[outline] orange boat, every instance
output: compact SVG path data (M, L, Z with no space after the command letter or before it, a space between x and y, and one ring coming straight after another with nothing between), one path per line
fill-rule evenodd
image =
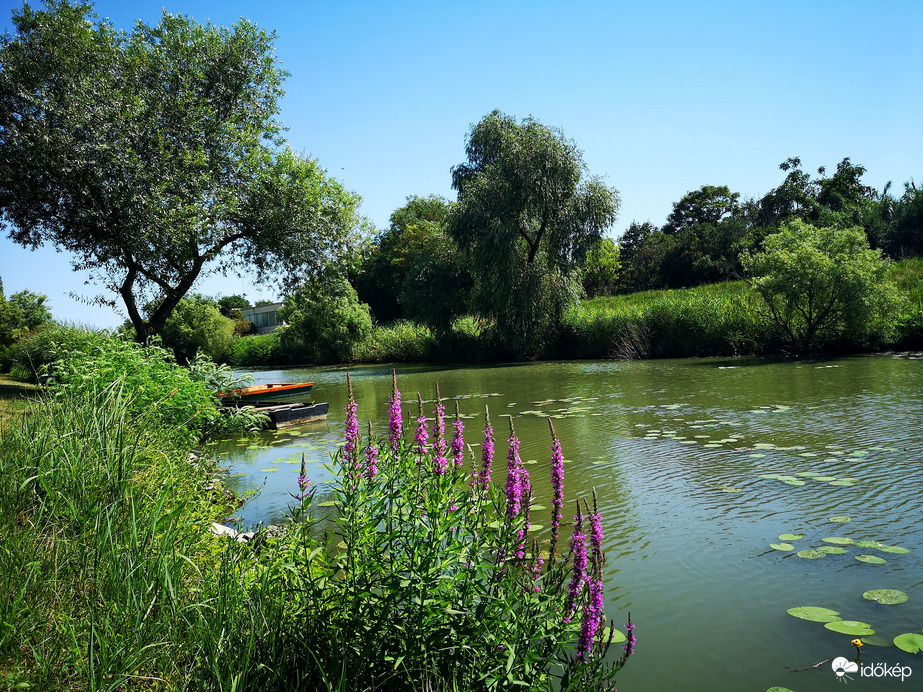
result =
M309 393L313 386L313 382L307 383L272 383L249 386L233 392L223 392L219 395L222 400L251 402L260 401L271 401Z

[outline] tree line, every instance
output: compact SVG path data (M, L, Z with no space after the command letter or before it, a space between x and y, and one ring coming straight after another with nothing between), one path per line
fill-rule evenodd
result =
M389 227L376 234L358 212L360 197L329 177L316 161L288 148L278 116L285 74L273 55L274 36L243 20L228 29L166 13L155 27L140 23L130 32L119 31L93 13L91 5L49 0L41 11L26 5L12 15L16 32L0 39L0 214L12 240L26 247L49 245L72 252L74 269L87 270L105 290L95 301L114 306L120 300L138 342L159 336L183 349L209 350L210 344L246 333L246 325L217 321L218 307L190 292L203 278L215 274L255 275L284 294L284 349L306 359L343 360L374 325L409 319L445 336L461 316L473 316L495 356L521 358L537 354L556 338L565 315L584 297L693 286L743 276L770 236L792 228L860 229L868 246L891 258L923 255L923 193L910 181L900 196L862 184L864 168L844 158L832 173L807 174L797 157L782 162L783 181L760 198L744 200L727 186L704 185L679 199L663 225L633 221L616 242L611 236L620 205L619 192L589 172L579 148L558 129L493 110L469 130L463 160L449 172L457 201L414 195L391 215Z

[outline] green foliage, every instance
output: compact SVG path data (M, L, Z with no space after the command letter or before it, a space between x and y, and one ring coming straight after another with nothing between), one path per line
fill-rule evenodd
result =
M359 302L356 292L345 277L335 274L328 274L307 281L299 286L293 294L287 296L280 311L280 317L290 325L281 331L280 342L283 349L289 353L302 355L304 359L328 362L342 362L350 359L355 345L365 339L373 328L368 306Z
M350 690L405 690L420 686L432 690L599 689L623 666L628 657L610 654L602 624L595 633L594 643L582 660L576 653L581 623L592 609L589 584L581 582L569 602L572 554L557 554L541 561L538 544L527 539L528 523L541 521L525 501L522 513L509 514L499 483L469 485L467 472L451 463L444 473L438 472L434 451L419 454L408 429L393 450L387 438L377 441L377 475L370 477L364 446L372 440L356 437L352 451L345 445L338 453L337 515L330 533L330 551L303 541L284 558L298 570L288 578L294 606L318 663L318 676L326 680L348 680ZM587 582L601 579L602 551L593 551L586 573ZM585 506L578 506L587 534L590 521Z
M216 366L207 366L201 358L195 361L197 367L194 371L178 366L171 352L156 345L141 346L135 343L96 333L81 339L72 337L70 345L57 348L52 361L39 371L53 395L93 397L95 392L117 384L127 392L126 411L133 418L154 417L165 430L171 430L181 442L191 444L205 435L256 429L265 418L249 409L237 409L223 414L218 405L218 386L240 386L240 380L232 381Z
M695 191L689 192L679 201L675 203L665 225L662 230L668 234L680 232L694 226L703 225L715 226L724 219L737 213L739 193L732 193L727 186L715 186L705 185Z
M52 323L37 330L15 344L11 351L12 368L18 374L32 382L39 382L53 364L66 354L73 352L83 352L100 347L110 337L104 332L72 325L64 325Z
M452 240L441 232L435 232L427 252L419 255L414 263L406 272L401 289L400 300L407 318L424 324L438 334L448 334L454 319L468 312L473 282L471 268Z
M75 266L92 273L123 302L140 341L161 331L169 315L198 279L213 272L259 272L262 279L292 283L338 256L356 221L357 197L328 177L315 161L300 157L283 146L282 127L277 118L285 73L277 66L272 36L243 19L230 28L198 23L188 17L165 14L155 27L140 23L128 34L92 14L90 5L72 5L64 0L48 0L41 11L26 5L12 16L15 32L0 39L0 148L5 152L0 166L0 213L14 241L28 248L48 244L73 253ZM139 307L157 298L157 309L145 320Z
M357 362L369 363L376 362L420 362L438 360L440 351L439 344L430 329L423 325L405 321L399 321L389 325L375 326L365 338L355 346L352 355Z
M263 335L242 336L233 340L229 347L227 357L229 364L236 366L253 366L283 364L286 360L281 350L278 334L274 332Z
M222 315L218 308L211 302L195 297L188 297L180 300L176 307L164 324L162 335L163 345L172 349L178 361L182 364L190 362L199 352L216 361L225 359L235 332L235 321Z
M236 295L224 296L217 299L218 308L222 315L225 317L234 319L234 312L250 307L250 302L244 295Z
M611 238L601 238L597 244L587 255L581 269L581 280L584 294L589 298L612 295L616 293L621 275L620 248Z
M419 274L413 270L417 264L431 259L446 242L443 229L452 204L440 196L433 195L425 198L416 196L408 197L406 203L392 213L389 227L376 238L353 281L361 301L368 304L377 321L385 322L405 317L402 291L409 273Z
M778 345L771 325L756 312L747 300L746 285L742 282L731 282L686 289L640 292L628 295L584 301L579 308L568 314L561 335L558 357L639 359L654 357L680 357L753 354L774 352Z
M36 329L51 322L52 316L45 302L48 297L26 290L13 294L8 298L4 298L2 278L0 281L0 352L7 355L0 355L0 371L5 371L3 364L8 362L11 344Z
M458 200L449 217L447 232L468 256L474 275L473 306L477 314L496 320L495 338L513 355L520 357L537 352L550 337L567 309L577 303L577 269L586 254L616 218L619 203L617 191L606 187L598 178L584 178L586 168L580 150L560 133L529 118L521 122L496 110L471 129L466 147L467 161L453 168L453 186L458 192Z
M760 313L781 328L793 348L799 351L816 349L844 337L853 342L888 338L896 300L892 289L884 280L889 266L879 251L871 250L862 229L818 228L797 220L783 225L782 230L765 238L762 251L755 254L744 253L740 259L752 277L749 281L755 295L759 297Z

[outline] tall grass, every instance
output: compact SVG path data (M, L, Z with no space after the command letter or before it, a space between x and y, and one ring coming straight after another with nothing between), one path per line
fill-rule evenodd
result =
M627 358L674 357L732 355L769 352L779 347L779 336L775 328L760 317L753 308L744 282L739 281L682 289L644 292L585 301L568 316L563 327L559 348L559 355L582 358L622 357Z

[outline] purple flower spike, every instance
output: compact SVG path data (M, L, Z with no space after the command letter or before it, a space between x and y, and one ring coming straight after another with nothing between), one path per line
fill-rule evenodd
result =
M459 405L456 400L456 407L455 420L453 424L454 434L451 449L453 459L454 469L457 473L462 467L463 463L464 441L463 437L464 423L460 418Z
M434 437L434 464L436 473L442 476L446 472L448 465L448 460L446 457L447 446L444 438L445 430L445 408L441 401L438 384L436 382L436 408L434 412L433 439Z
M402 434L402 424L401 395L397 387L396 376L396 371L393 370L393 385L392 394L389 400L389 446L392 452L398 452L400 445Z
M551 480L553 492L552 507L552 534L550 548L550 559L554 561L559 532L559 528L562 518L564 487L564 461L560 443L557 438L550 417L548 420L553 440L551 466Z
M350 375L347 372L347 377L349 393L349 401L345 409L347 414L345 428L345 441L343 451L349 461L352 474L357 475L357 454L359 442L358 422L357 413L357 405L354 398Z
M568 589L567 606L563 622L570 622L578 597L586 578L587 557L586 544L586 535L583 530L583 520L578 503L578 513L574 518L574 528L570 546L573 555L572 576Z
M419 462L427 451L427 446L428 434L426 426L426 418L423 410L422 397L418 392L419 415L417 419L417 425L415 439L415 443L418 455L420 456Z
M520 514L522 501L522 486L520 476L522 468L518 450L521 443L512 431L508 439L509 449L507 457L507 473L506 494L507 502L506 507L507 519L511 521Z
M597 573L590 581L590 600L584 608L580 635L577 648L577 660L588 661L593 648L595 635L601 625L603 617L603 592L601 576Z
M486 488L490 485L491 479L491 467L494 451L494 446L493 429L490 423L488 408L485 405L485 412L486 424L484 430L484 441L482 447L482 463L479 484L482 488Z
M301 463L300 473L297 480L299 491L298 495L295 496L295 500L302 501L307 498L307 489L310 482L306 477L305 456L303 452Z
M633 633L635 626L631 619L630 612L628 615L628 621L626 625L627 641L623 648L626 656L630 655L634 653L634 646L636 641L636 637Z
M373 440L372 431L372 423L370 419L368 422L368 444L365 451L366 453L366 477L370 482L377 474L377 470L378 450Z
M593 489L593 511L590 515L590 539L593 559L597 565L601 565L603 560L602 542L603 540L603 532L601 520L601 515L598 509L598 501L595 486Z

